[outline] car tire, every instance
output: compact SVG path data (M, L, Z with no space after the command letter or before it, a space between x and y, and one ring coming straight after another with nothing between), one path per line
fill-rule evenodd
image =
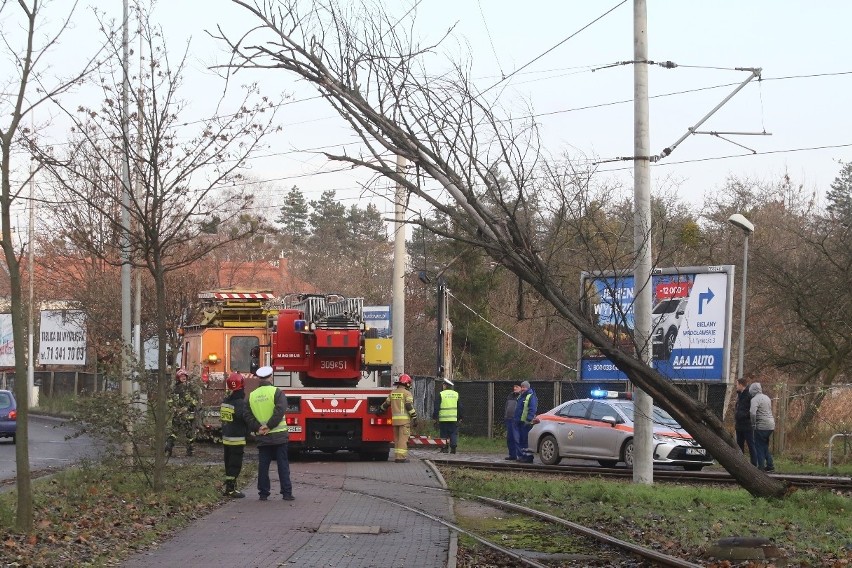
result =
M630 470L634 467L634 444L632 439L629 440L627 440L622 448L621 455L621 461L623 461Z
M704 466L703 465L695 464L691 464L689 465L685 465L683 466L685 471L700 471L702 470Z
M664 356L663 359L668 360L671 356L676 339L677 335L677 329L673 328L666 333L664 340L663 347Z
M602 467L611 468L616 466L617 462L616 460L598 460L598 462Z
M556 465L561 461L557 440L551 435L545 435L540 442L538 450L540 461L546 465Z

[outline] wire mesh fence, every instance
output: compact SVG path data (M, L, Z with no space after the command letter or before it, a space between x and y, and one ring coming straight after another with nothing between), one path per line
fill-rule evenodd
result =
M763 391L771 397L776 426L772 450L781 454L794 443L814 446L827 452L830 438L836 434L846 434L840 438L834 450L840 457L852 453L852 384L826 386L780 382L775 384L763 384ZM517 381L495 380L456 381L462 407L462 434L473 436L502 437L504 433L505 402ZM80 396L119 388L118 381L103 374L80 371L35 371L34 384L39 387L39 397ZM624 392L627 386L625 382L597 383L529 379L538 397L538 413L544 412L568 400L589 397L592 389L596 388ZM702 403L723 420L729 431L733 432L733 417L736 394L731 384L694 382L673 383L692 398ZM430 376L414 376L413 394L418 415L426 421L434 415L436 394L441 391L440 381ZM14 390L15 372L0 372L0 389ZM808 407L817 400L819 411L809 414Z

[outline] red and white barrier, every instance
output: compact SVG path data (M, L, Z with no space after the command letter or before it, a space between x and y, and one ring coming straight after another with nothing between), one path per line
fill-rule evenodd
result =
M428 436L410 436L408 443L408 446L428 446L443 447L448 445L448 441L446 439L438 438L432 438Z

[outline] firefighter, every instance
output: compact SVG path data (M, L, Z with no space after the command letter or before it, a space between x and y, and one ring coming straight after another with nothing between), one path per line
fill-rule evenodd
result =
M169 402L172 415L172 429L166 443L165 454L171 458L176 441L180 437L186 440L186 456L193 456L193 445L195 438L195 418L200 402L200 392L189 376L185 368L178 368L175 377L176 381Z
M242 467L248 429L246 418L247 407L245 397L243 376L237 372L232 372L226 382L228 392L220 407L220 413L222 428L222 437L224 452L225 482L224 496L232 498L242 498L246 495L238 490L236 483Z
M390 405L394 434L394 454L396 463L408 463L408 442L412 426L417 426L417 415L411 390L412 380L408 374L401 374L396 381L396 386L386 399L376 411L377 416L383 414Z
M458 425L462 418L462 406L460 401L458 392L453 389L454 383L448 379L443 378L442 389L436 397L434 406L433 419L436 421L439 428L439 434L442 439L448 440L449 448L446 446L442 447L440 451L444 453L450 452L456 454L458 439Z

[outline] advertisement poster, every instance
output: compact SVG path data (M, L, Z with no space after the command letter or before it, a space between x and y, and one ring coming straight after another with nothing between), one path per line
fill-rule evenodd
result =
M42 310L41 315L39 333L39 344L38 365L85 365L86 359L86 339L85 316L83 312L78 310Z
M652 365L666 377L677 380L727 381L730 357L730 339L733 266L723 266L658 269L652 277L651 345ZM633 341L634 319L634 285L632 273L618 274L584 274L583 287L588 316L618 345L635 356ZM580 339L580 376L582 380L601 381L626 380L626 376L608 359L585 338Z
M14 350L14 343L12 323L12 317L10 313L0 314L0 368L15 367Z
M392 336L391 331L391 311L390 306L364 306L363 311L366 330L375 330L376 335L372 337L381 338L388 338Z

